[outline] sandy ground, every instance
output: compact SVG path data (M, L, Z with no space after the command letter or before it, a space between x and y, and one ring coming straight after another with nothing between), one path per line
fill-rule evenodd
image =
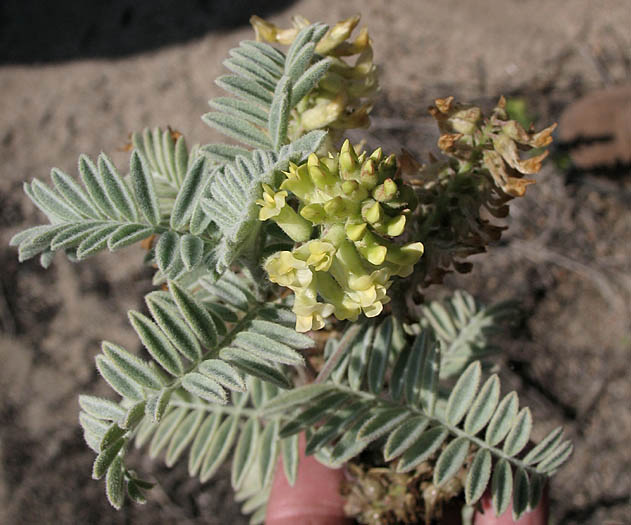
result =
M102 338L138 348L124 311L140 307L142 294L149 290L149 271L141 267L141 253L135 249L73 265L59 257L47 272L32 260L19 266L15 250L6 247L11 234L42 219L20 190L23 180L46 178L52 165L74 174L78 153L109 152L122 166L128 133L146 126L171 125L196 143L218 139L200 120L208 98L219 93L212 80L222 72L221 61L238 41L253 35L244 23L249 13L262 13L258 2L149 2L139 5L131 1L97 2L89 9L80 1L58 1L53 4L17 0L0 5L0 315L0 524L246 523L231 500L229 482L224 475L204 486L188 478L182 466L169 470L139 457L139 469L153 474L160 483L146 507L128 506L117 514L105 501L102 484L90 480L92 453L82 443L77 422L77 393L105 392L92 364ZM504 380L533 408L539 437L561 422L577 445L573 461L559 474L552 489L553 522L573 524L629 523L631 483L630 348L629 316L631 241L629 173L609 170L608 176L581 173L570 182L550 162L527 198L514 206L510 235L487 256L480 257L473 275L447 281L450 286L460 285L486 299L519 298L526 317L506 341ZM626 0L523 1L487 0L478 2L399 0L392 2L350 0L345 2L307 0L264 3L273 20L285 24L294 12L328 23L361 11L373 38L377 61L383 64L383 100L375 109L375 126L370 133L354 133L395 151L402 145L419 155L434 147L436 136L425 110L434 97L452 94L490 106L500 93L524 96L542 124L558 118L562 110L575 99L597 88L629 82L631 7Z

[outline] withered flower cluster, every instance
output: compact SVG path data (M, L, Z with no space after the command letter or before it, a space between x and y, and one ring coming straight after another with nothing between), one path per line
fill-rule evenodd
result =
M489 118L485 118L480 107L455 103L453 97L437 99L429 111L436 120L441 134L437 144L446 157L438 159L431 156L428 165L421 165L405 152L401 159L403 178L415 187L420 204L409 233L425 245L425 254L415 269L415 282L423 286L442 282L444 275L453 269L462 273L470 271L472 264L463 260L468 256L486 251L487 245L500 239L504 227L493 224L492 218L505 218L508 214L508 203L512 198L523 196L527 186L535 181L523 176L537 173L547 152L538 150L551 143L555 124L539 132L527 131L517 122L509 119L505 107L505 99L501 98Z

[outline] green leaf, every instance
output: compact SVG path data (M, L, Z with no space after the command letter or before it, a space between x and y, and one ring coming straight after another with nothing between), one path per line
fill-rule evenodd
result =
M111 361L102 355L97 355L95 359L97 368L102 376L114 390L122 396L137 401L143 399L143 393L137 382L133 381L128 378L128 374L134 374L134 379L138 377L136 373L135 362L125 370L121 370L120 366L128 366L127 361L123 361L126 357L120 358L120 364L115 360ZM116 360L119 356L115 356Z
M282 438L298 433L302 429L321 419L328 413L333 411L342 404L353 398L344 392L335 391L325 392L322 395L314 396L303 403L308 406L303 412L289 420L281 429L280 436ZM273 406L273 412L279 412L285 410L280 401L278 405L273 404L275 400L265 406L267 414L267 408ZM308 385L290 391L286 393L300 392L303 389L307 388L312 385ZM312 386L330 386L328 385L314 385ZM286 395L282 394L279 397Z
M397 472L407 472L413 469L428 458L440 447L447 437L448 431L440 426L438 426L426 431L415 442L401 457L397 466Z
M271 482L275 467L277 458L279 445L278 441L279 425L279 420L277 419L267 424L260 440L258 459L258 464L259 480L260 486L265 487Z
M393 400L397 401L401 401L404 393L405 383L406 367L411 354L411 348L407 345L399 351L393 346L393 353L397 355L395 363L393 367L389 381L388 380L390 393Z
M255 62L243 57L233 55L233 57L225 60L223 63L225 67L244 78L248 78L256 82L265 88L273 90L275 85L278 81L278 78L265 69L258 66Z
M318 452L320 449L339 437L342 434L359 418L363 419L368 411L364 402L360 401L356 401L345 405L340 409L334 411L331 417L314 432L307 441L305 452L306 455L311 455Z
M120 456L116 456L107 470L106 479L106 494L109 502L115 509L120 510L123 504L125 496L124 488L124 468L122 460Z
M296 51L295 55L291 57L291 60L287 59L285 66L285 74L290 78L292 82L296 81L304 72L309 66L314 56L315 47L315 43L309 42Z
M495 466L492 479L491 486L492 503L496 516L501 516L507 509L510 503L513 486L512 479L512 475L510 463L505 459L501 459Z
M518 397L516 392L511 392L501 401L490 422L485 434L485 442L492 446L500 442L506 435L509 431L514 420L517 414L518 406Z
M84 412L80 412L79 417L79 421L82 428L94 435L97 439L96 453L100 452L100 443L103 437L110 427L109 423L92 416Z
M421 415L417 415L401 423L389 436L384 448L384 457L385 461L390 461L404 453L420 436L426 428L429 422L427 418Z
M99 210L81 188L70 176L55 168L51 170L51 177L58 192L62 195L66 202L72 206L77 212L86 217L90 217L95 219L99 219L103 217Z
M254 69L262 75L266 72L269 76L265 77L274 84L280 77L283 71L282 66L284 62L284 56L281 55L280 64L277 62L278 56L272 58L266 55L267 53L250 46L248 42L242 42L239 48L233 49L229 52L232 57L239 58L244 62L248 62L250 68ZM258 42L254 44L262 44Z
M165 461L166 465L170 467L174 465L193 439L204 417L205 413L200 410L190 412L176 430L167 449Z
M252 403L255 408L260 408L265 401L265 394L263 386L263 382L257 377L250 376L248 379L248 388L247 390L250 396Z
M194 362L201 358L202 354L202 349L196 337L186 324L181 318L179 312L159 295L154 292L146 296L146 303L153 317L160 328L175 347L180 352L189 360Z
M246 392L246 386L242 375L226 362L219 359L209 359L201 363L198 368L201 373L212 379L213 379L223 386L230 389L242 392Z
M110 201L115 208L119 216L131 222L137 222L138 216L133 198L130 192L113 164L107 156L102 153L98 158L98 169L100 177L103 182L103 186Z
M272 71L277 71L279 76L282 73L285 61L285 55L280 51L268 44L255 41L242 41L239 48L231 50L231 54L236 52L243 51L247 51L247 56L253 59L256 57L256 60L260 62L267 63Z
M331 459L334 465L341 465L359 454L368 446L369 442L364 440L358 440L358 433L364 422L360 419L348 430L341 437L331 452Z
M130 480L127 485L127 493L130 498L134 503L139 504L146 504L146 498L142 489L134 481Z
M200 238L193 235L188 234L181 237L179 246L180 250L180 256L184 264L187 271L191 271L202 262L204 249L204 243Z
M295 82L292 89L290 107L292 108L296 106L318 83L331 66L332 61L329 57L318 61L305 70Z
M348 368L348 379L350 387L354 390L360 390L365 374L368 365L370 352L372 348L373 339L375 328L373 324L363 323L362 327L350 345L349 353L350 357Z
M517 416L504 442L503 450L506 455L511 457L517 454L525 447L529 440L532 427L532 416L529 408L523 408Z
M108 238L107 244L110 251L115 251L145 239L156 232L153 228L138 224L126 224L118 227Z
M267 134L246 120L236 116L215 112L210 112L202 116L204 122L211 127L216 129L223 134L255 148L266 149L273 149L273 144Z
M427 352L423 361L423 367L420 392L421 403L426 413L430 416L434 414L435 407L438 394L438 389L440 373L440 361L441 357L439 348L437 344L430 344L427 348Z
M127 429L133 429L138 425L145 415L146 404L145 400L140 402L136 403L130 407L121 419L121 424L122 428Z
M101 451L106 449L110 446L126 433L126 431L118 426L115 422L114 424L110 425L108 429L103 436L100 443L100 447L99 447Z
M537 466L537 471L544 473L551 473L560 467L569 458L573 451L573 444L568 440L562 443L542 460Z
M370 391L376 394L380 393L382 389L386 370L388 363L389 352L392 335L392 317L389 316L380 324L376 331L368 366L367 380Z
M187 414L188 409L184 407L178 407L167 414L160 423L151 441L149 449L149 456L154 459L167 445Z
M219 357L227 361L247 373L266 381L268 381L284 389L291 387L291 383L284 373L273 365L243 349L232 347L221 349Z
M543 459L553 450L558 446L563 436L563 427L557 427L552 431L523 458L523 463L526 465L536 464Z
M170 280L169 286L172 296L180 312L188 325L198 338L205 346L214 347L217 341L217 332L214 321L211 316L201 303L192 296L176 283Z
M274 322L256 319L251 322L249 330L257 333L296 349L308 349L313 347L315 343L311 338L304 334L296 332L295 329L286 327Z
M299 54L305 47L312 45L314 33L316 27L315 25L311 25L302 28L298 33L294 39L287 52L284 63L285 65L285 71L289 70Z
M125 416L125 410L116 403L106 399L94 396L84 395L79 395L79 404L82 410L83 410L90 415L98 419L102 419L112 421L119 421Z
M234 344L250 352L260 358L274 362L292 365L304 365L304 358L298 353L287 345L278 342L263 335L249 332L239 332L234 339Z
M546 480L545 476L532 473L530 480L530 487L529 510L534 510L539 504L541 500Z
M434 474L433 481L435 486L440 487L456 475L461 468L465 461L470 447L469 439L466 437L460 437L450 442L439 456L434 469Z
M80 155L78 166L82 181L88 192L92 201L105 217L113 219L117 218L118 216L106 193L104 183L100 176L96 167L86 155Z
M183 181L178 176L177 169L175 165L175 143L170 129L162 131L161 135L162 135L160 144L161 146L161 150L164 167L170 179L179 182Z
M498 376L495 374L488 378L478 394L473 404L466 417L464 427L465 432L470 435L474 435L484 428L494 413L499 400L500 390L500 384Z
M396 427L400 423L411 413L405 408L397 407L383 409L376 411L373 416L364 423L360 429L357 436L359 440L370 442L386 434Z
M141 422L136 432L135 439L135 448L140 448L144 445L157 429L159 425L154 420L149 418L144 418Z
M444 340L452 340L458 336L458 331L450 315L443 305L434 301L429 304L424 310L425 317L430 321L432 327L439 337Z
M465 485L465 497L467 505L473 505L482 497L490 479L492 459L489 451L483 448L478 450L474 458L467 474Z
M205 168L205 157L199 157L193 164L188 171L180 189L179 190L171 212L170 225L175 230L183 230L188 224L194 208L201 195L203 187L205 186L209 174Z
M217 430L208 449L201 468L200 479L203 483L210 479L222 463L229 452L235 439L239 420L236 416L233 415L226 418Z
M315 152L322 144L327 134L327 132L323 130L313 130L290 143L282 147L279 154L280 158L291 160L298 162L304 159L311 153Z
M43 183L34 178L30 186L30 190L27 190L28 186L24 186L26 192L33 201L51 220L51 222L57 222L53 219L59 219L63 221L71 222L76 221L81 219L81 215L61 197L53 190Z
M150 174L149 169L137 151L133 151L130 160L130 183L142 214L149 223L155 226L159 225L161 219L161 215L157 195L153 178Z
M428 352L432 342L427 331L422 331L415 339L411 349L411 353L406 366L405 379L405 398L408 403L415 403L420 398L423 367L423 362Z
M265 108L270 106L273 98L272 92L259 84L255 81L234 75L225 75L216 79L215 82L219 87L232 94L239 97L256 103Z
M41 235L49 235L53 236L55 234L49 232L55 229L64 228L66 225L52 225L49 224L45 225L35 226L19 232L12 237L9 242L9 246L16 246L23 243L29 242L29 238L35 238ZM42 244L46 247L50 241L49 240Z
M152 417L153 421L158 422L161 420L168 406L173 390L169 388L164 388L154 395L148 398L146 406L146 413Z
M515 474L513 496L513 507L512 512L513 518L516 522L528 509L528 505L530 500L530 489L528 476L525 470L521 468L518 468Z
M446 419L451 425L455 426L460 422L467 412L473 401L480 382L481 372L481 366L479 360L470 365L460 377L453 389L449 397L446 410Z
M259 106L250 102L233 98L225 97L218 97L209 101L209 105L213 108L227 114L242 118L249 121L254 124L266 128L268 123L268 112ZM238 147L238 151L229 155L228 161L233 161L237 154L247 154L247 150Z
M62 230L57 233L50 243L50 249L54 251L70 248L77 245L92 233L98 230L102 227L102 223L84 223L80 224L72 224L68 225Z
M15 235L10 241L11 247L19 243L18 256L20 262L27 260L44 251L51 249L51 242L58 233L65 231L67 225L63 224L61 225L55 225L37 226L26 230Z
M299 460L299 437L297 433L281 440L281 449L284 472L290 486L294 486L297 476Z
M290 76L283 75L276 85L273 99L270 107L268 125L267 127L273 144L273 149L278 151L283 144L287 141L287 130L290 113L289 114L290 106L291 88L292 88Z
M105 226L93 232L87 237L81 241L75 253L77 259L80 260L85 258L103 249L107 246L110 234L114 232L118 227L115 225L108 225L110 226Z
M175 144L174 161L175 170L177 175L177 181L180 185L182 183L185 177L187 170L189 158L189 154L184 137L180 136L177 140ZM191 157L195 157L192 154Z
M169 340L160 329L152 320L140 313L135 311L129 311L129 318L134 329L139 336L144 346L157 363L172 375L178 377L185 371L178 353Z
M105 475L108 469L116 457L126 441L124 438L121 438L115 442L108 448L100 452L93 463L92 475L93 479L99 479Z
M100 437L86 429L84 429L83 436L86 443L91 450L98 454L100 451L99 445L100 441L99 442L99 438Z
M256 454L257 449L259 446L258 440L259 434L259 425L257 420L253 418L247 421L239 437L235 450L232 467L231 476L231 482L234 489L238 490L241 485Z
M238 155L248 155L249 151L243 148L237 146L226 144L210 144L202 147L200 151L212 161L221 164L234 161L235 157ZM267 116L265 113L265 123L267 120ZM234 100L233 98L228 100Z
M168 275L170 270L175 267L180 257L179 250L179 235L172 231L165 231L160 237L155 247L155 259L159 269L165 274Z
M190 476L196 475L208 450L212 443L216 432L221 422L221 414L217 413L212 413L207 416L196 435L190 451L188 465L188 471Z
M227 396L225 390L216 381L197 372L191 372L182 377L182 386L188 391L210 402L222 404L227 403Z

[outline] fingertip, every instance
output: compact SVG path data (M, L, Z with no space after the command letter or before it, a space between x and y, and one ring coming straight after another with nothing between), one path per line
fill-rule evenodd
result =
M489 492L484 495L481 502L483 512L476 512L474 519L474 525L547 525L548 521L548 511L549 507L548 503L547 490L544 491L541 502L534 510L523 515L519 520L515 521L512 515L512 501L506 511L501 516L497 517L492 507L491 496Z
M282 469L282 458L278 463L266 514L266 525L345 525L352 522L345 517L343 507L344 501L340 493L340 485L343 478L343 473L341 469L336 470L328 468L321 464L313 457L304 455L305 439L301 434L300 439L300 460L296 483L291 487Z

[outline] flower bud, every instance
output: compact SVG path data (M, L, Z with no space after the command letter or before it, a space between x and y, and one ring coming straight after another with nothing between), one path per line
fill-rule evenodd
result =
M360 223L358 224L348 224L345 228L346 234L349 239L353 241L357 241L362 238L366 230L367 224L365 223Z
M373 190L372 195L374 199L380 202L387 202L393 199L397 193L398 189L397 185L391 178L387 178L383 183L379 185Z
M374 202L367 201L362 208L362 217L367 223L373 224L381 222L384 216L382 208L378 202Z
M345 179L353 178L358 166L358 157L353 147L350 143L348 139L346 139L341 148L339 156L339 163L340 175Z
M401 214L386 221L385 226L385 232L387 235L392 237L401 235L405 229L406 219L405 215Z

